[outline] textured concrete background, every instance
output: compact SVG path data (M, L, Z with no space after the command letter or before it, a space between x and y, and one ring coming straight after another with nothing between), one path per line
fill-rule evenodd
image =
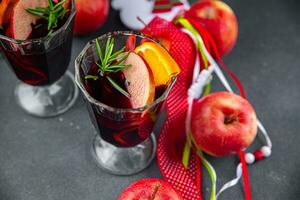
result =
M239 38L235 48L231 54L225 58L225 62L244 84L249 99L270 133L274 144L273 154L271 158L249 167L252 190L254 200L300 200L300 143L300 108L299 104L300 94L300 3L296 0L272 0L262 1L255 0L241 1L227 1L236 13L239 21ZM72 109L60 117L48 119L39 119L26 115L16 104L13 97L13 90L16 78L4 62L0 60L0 200L9 200L115 200L124 187L135 180L144 177L161 177L155 161L148 169L137 175L128 177L120 177L107 174L97 167L90 153L90 149L94 131L86 109L80 97ZM73 72L74 64L74 59L87 41L107 31L126 29L120 24L117 13L111 12L109 19L105 25L98 33L85 37L74 39L73 57L69 68ZM234 168L237 161L235 157L228 157L219 159L210 158L219 175L219 186L234 176L235 172ZM243 199L242 184L221 195L220 199L229 200L238 200ZM214 91L222 89L217 79L214 79ZM203 191L207 191L209 184L208 177L206 174ZM257 138L255 146L261 144Z

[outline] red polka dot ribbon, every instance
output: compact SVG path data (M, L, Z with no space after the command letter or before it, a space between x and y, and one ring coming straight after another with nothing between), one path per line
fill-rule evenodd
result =
M181 72L175 84L166 101L167 116L167 120L163 127L158 140L157 158L159 167L162 174L165 179L174 186L174 188L180 191L184 199L193 200L201 200L201 186L200 163L197 157L193 155L190 161L190 166L188 170L185 169L181 161L182 152L185 139L185 128L184 123L186 115L187 103L187 91L190 86L192 78L196 52L193 41L188 35L184 33L177 27L171 23L159 18L154 18L142 32L150 35L155 38L171 38L170 53L181 68Z

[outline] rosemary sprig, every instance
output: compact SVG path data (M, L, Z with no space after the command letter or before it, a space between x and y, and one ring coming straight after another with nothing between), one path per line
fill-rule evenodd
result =
M129 51L128 53L124 53L126 47L124 47L113 53L114 45L114 40L115 39L110 36L107 40L105 50L105 52L103 53L100 46L99 41L100 40L96 39L96 47L98 55L100 60L95 64L99 67L98 72L100 74L94 75L89 75L85 76L85 79L91 79L96 80L101 76L105 76L106 78L113 87L121 93L127 97L130 97L130 94L120 86L110 77L109 76L110 73L115 73L120 71L131 66L132 65L127 65L122 63L128 58L129 54ZM123 53L125 55L121 55Z
M58 3L54 5L52 1L53 0L48 0L49 7L42 7L30 8L26 9L27 12L33 15L43 18L48 21L48 24L47 29L49 32L48 31L48 36L50 36L55 28L57 28L59 19L63 19L65 15L68 11L65 7L64 9L64 4L66 1L67 0L63 0Z
M108 76L105 78L107 78L111 85L121 93L127 97L129 98L130 96L130 94L118 85L113 79Z

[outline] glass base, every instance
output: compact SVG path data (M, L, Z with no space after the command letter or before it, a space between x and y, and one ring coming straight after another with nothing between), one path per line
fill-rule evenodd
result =
M33 86L19 82L16 86L15 91L15 95L17 102L21 108L31 115L38 117L51 117L56 116L65 112L74 104L77 98L78 94L78 89L74 83L73 76L71 72L67 71L63 77L59 80L53 84L48 86Z
M153 132L150 137L141 143L136 146L129 148L120 148L112 145L101 139L99 135L96 135L93 142L93 153L96 160L99 166L109 173L116 175L130 175L135 174L139 172L148 167L155 156L156 150L156 140Z

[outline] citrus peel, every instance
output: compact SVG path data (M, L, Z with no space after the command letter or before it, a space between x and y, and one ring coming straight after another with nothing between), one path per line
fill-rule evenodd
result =
M168 84L172 77L177 76L180 72L180 68L178 65L168 52L168 51L158 44L157 44L153 42L144 42L134 50L134 51L144 59L153 73L155 86L159 86Z

